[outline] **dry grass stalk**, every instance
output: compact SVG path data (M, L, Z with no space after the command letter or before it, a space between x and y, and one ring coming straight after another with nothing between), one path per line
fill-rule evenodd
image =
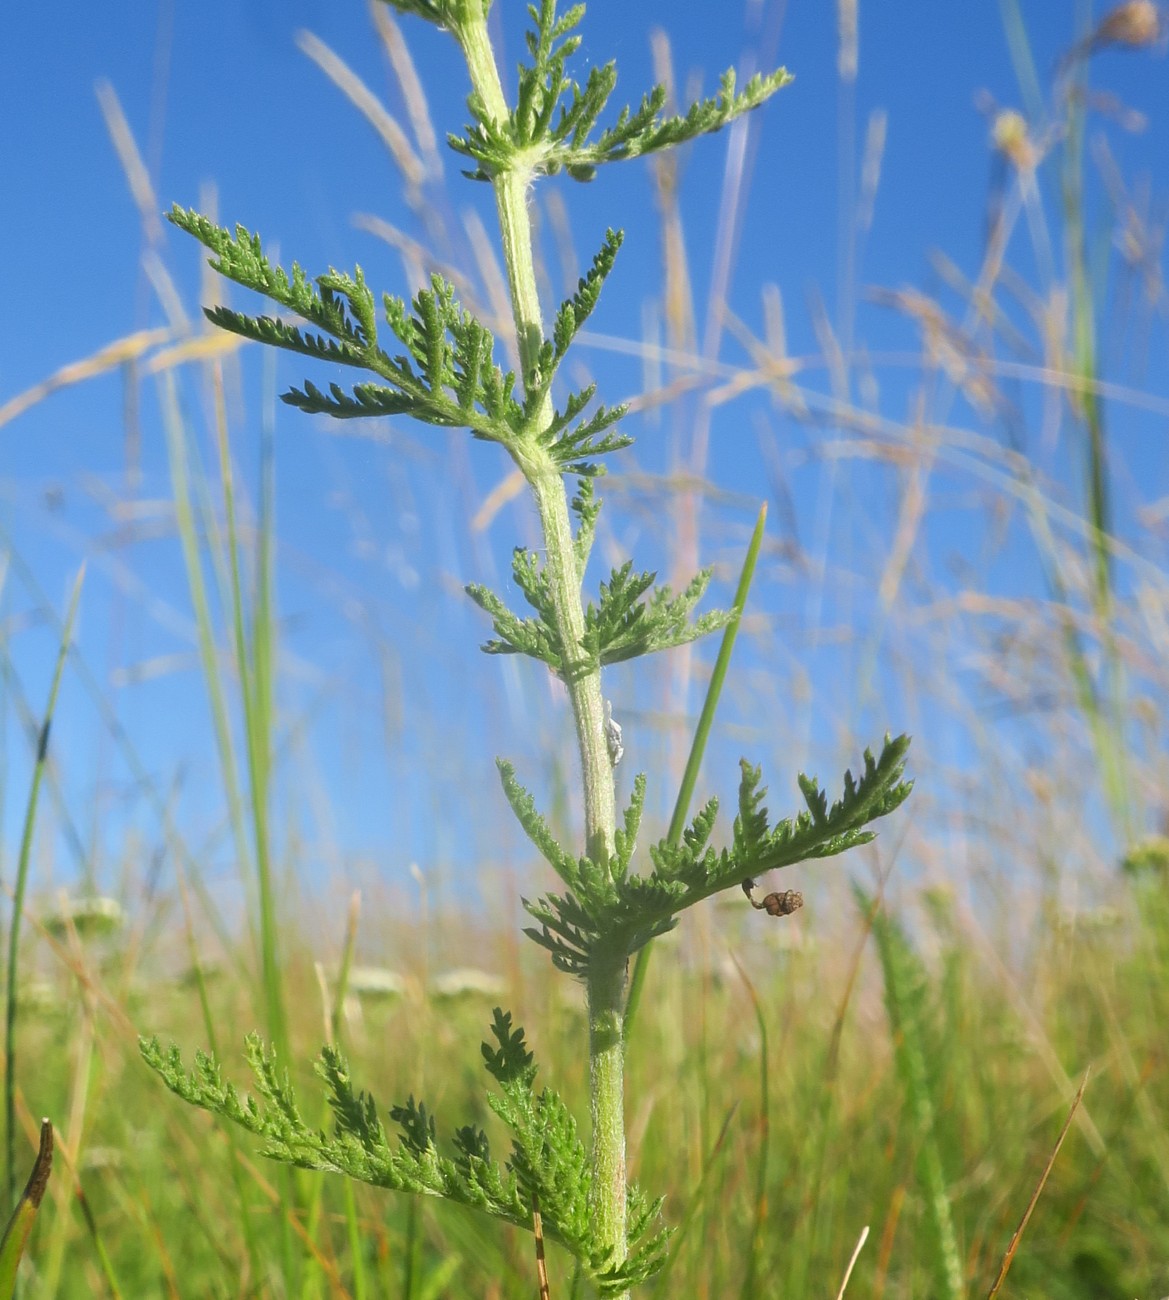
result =
M999 1293L1009 1271L1019 1244L1037 1202L1043 1190L1083 1096L1091 1073L1089 1068L1085 1073L1048 1160L1018 1226L1009 1243L996 1279L988 1294L988 1300L993 1300Z
M415 189L421 186L426 174L424 166L398 122L363 81L343 60L312 32L303 29L297 33L297 45L342 92L374 128L392 156L408 185Z

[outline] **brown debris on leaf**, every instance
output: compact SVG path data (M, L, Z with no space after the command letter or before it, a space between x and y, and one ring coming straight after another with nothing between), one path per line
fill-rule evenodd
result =
M790 915L801 908L804 902L802 893L794 890L777 891L768 894L760 901L756 901L752 893L755 887L755 880L747 879L742 882L742 890L755 910L764 910L771 916L785 916Z

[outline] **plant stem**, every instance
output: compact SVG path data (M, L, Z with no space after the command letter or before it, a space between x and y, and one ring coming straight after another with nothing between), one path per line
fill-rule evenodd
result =
M586 854L605 870L613 854L616 817L612 767L606 740L599 665L578 650L586 627L566 489L558 467L540 446L530 445L512 450L536 500L545 546L545 568L565 657L563 676L570 698L579 745L584 802ZM602 1243L612 1249L612 1264L623 1263L627 1252L622 1012L627 964L623 954L593 954L588 980L593 1192L593 1208ZM532 171L520 161L491 179L498 211L522 376L526 382L531 375L543 337L527 196ZM502 124L509 112L481 5L470 0L457 31L474 87L490 115ZM553 416L549 397L537 423L545 429Z
M564 677L570 698L579 745L583 788L587 856L606 869L614 848L615 807L614 784L604 725L604 716L599 667L584 658L568 659L570 648L579 646L586 630L581 602L581 580L577 569L566 495L559 471L549 464L528 478L537 504L546 549L545 570L553 597L558 626L566 655Z
M627 1244L626 1209L626 1149L623 1106L624 1064L623 1008L627 963L623 954L607 961L598 953L592 953L587 984L589 1030L593 1195L592 1211L595 1217L595 1229L602 1243L614 1248L613 1264L625 1261Z
M1086 497L1094 575L1090 590L1091 605L1098 622L1104 657L1098 680L1088 667L1076 632L1064 636L1073 657L1072 669L1092 730L1110 808L1122 845L1132 841L1131 783L1126 768L1124 732L1124 674L1116 642L1111 547L1112 514L1108 475L1108 447L1102 400L1097 390L1098 366L1094 297L1084 223L1083 163L1085 117L1088 88L1086 59L1077 61L1072 81L1066 86L1062 186L1072 316L1074 369L1080 382L1075 389L1086 437Z

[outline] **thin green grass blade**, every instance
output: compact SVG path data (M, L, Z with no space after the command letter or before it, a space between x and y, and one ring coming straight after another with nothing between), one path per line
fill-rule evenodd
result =
M1044 98L1028 34L1018 0L1000 0L1000 12L1012 63L1028 117L1033 122L1041 121L1044 114Z
M215 416L231 584L231 616L243 710L249 777L249 794L258 900L261 968L269 1039L282 1059L289 1059L287 1021L278 948L278 924L270 856L269 823L270 767L273 725L270 670L273 636L270 584L271 547L262 534L272 526L271 510L262 513L258 549L261 571L256 577L257 591L250 628L245 614L232 460L229 448L226 409L221 372L214 370ZM281 1235L285 1285L294 1286L299 1270L287 1212L281 1216ZM289 1212L299 1200L298 1186L290 1170L285 1172L283 1186Z
M75 1188L76 1199L83 1217L111 1300L121 1300L123 1292L119 1284L101 1232L89 1200L80 1185L76 1183Z
M51 1173L53 1152L53 1126L47 1118L41 1124L39 1151L25 1189L7 1225L0 1243L0 1300L10 1300L16 1293L18 1267Z
M257 573L257 596L250 631L245 613L233 475L221 378L217 373L215 386L217 434L231 581L231 617L241 691L248 762L250 804L260 913L259 922L261 968L267 1015L268 1037L281 1057L288 1060L287 1025L280 977L277 920L269 849L269 788L272 718L269 665L272 659L272 633L269 572ZM270 567L270 546L260 537L259 550L262 571ZM261 534L272 525L270 513L262 521Z
M231 932L199 874L192 853L176 823L169 802L160 789L156 777L140 757L122 720L110 701L104 684L98 680L83 654L78 651L73 654L72 670L123 759L137 789L141 790L163 830L167 848L191 873L191 885L204 916L212 927L221 946L241 978L246 978L247 970L237 953ZM23 585L37 601L47 605L47 600L34 572L13 545L0 521L0 542L5 548L5 558ZM63 626L50 611L59 631Z
M6 844L8 769L9 699L7 690L0 690L0 845ZM9 659L8 648L8 627L6 593L11 554L7 537L0 530L0 540L4 545L4 549L0 554L0 663L6 676ZM6 856L6 852L0 858L1 865Z
M708 1197L710 1181L724 1152L729 1126L738 1108L736 1101L726 1112L717 1137L704 1164L698 1185L686 1208L679 1225L674 1233L667 1259L655 1279L654 1298L658 1300L668 1295L667 1283L680 1253L680 1248Z
M751 1300L756 1294L756 1273L767 1209L767 1189L769 1173L770 1124L769 1077L769 1050L766 1019L757 991L733 952L731 958L747 990L752 1003L760 1036L760 1097L759 1152L756 1180L755 1209L746 1272L740 1293L741 1300Z
M186 570L188 587L195 619L201 667L208 695L235 850L242 871L252 858L245 829L244 807L229 720L229 712L220 669L214 625L200 551L200 540L192 503L189 464L190 446L179 404L173 371L167 370L162 378L162 406L175 518Z
M68 604L45 712L39 734L19 853L9 937L6 997L5 1066L6 1154L6 1204L14 1203L16 1191L15 1149L15 1111L16 1065L15 1035L19 978L18 960L21 922L30 864L40 789L48 758L50 731L65 662L69 652L85 571L83 564L75 580Z
M341 1025L355 948L361 896L356 891L351 898L340 964L327 1021L329 1046L341 1047ZM356 1210L356 1201L351 1180L345 1179L343 1183L348 1239L353 1262L355 1300L363 1300L367 1293L362 1246ZM316 1245L326 1180L317 1176L312 1182L306 1222L309 1239ZM307 1295L320 1279L321 1271L315 1260L309 1260L301 1295ZM331 1109L326 1100L322 1105L321 1129L327 1128L331 1118Z
M1105 653L1098 683L1071 617L1063 619L1062 639L1077 702L1089 726L1109 809L1123 842L1131 842L1134 819L1125 731L1124 672L1114 627L1115 611L1111 543L1111 492L1106 424L1100 395L1095 301L1085 234L1083 165L1085 112L1089 101L1085 58L1074 56L1063 66L1058 79L1056 108L1061 146L1061 192L1065 253L1072 321L1072 367L1078 382L1072 390L1084 431L1087 534L1093 568L1090 598ZM1016 75L1030 122L1039 124L1048 116L1026 26L1018 0L1000 0L1001 16ZM1045 573L1057 600L1067 605L1067 589L1050 539L1040 520L1039 541L1047 553ZM1090 10L1080 6L1082 35L1090 31Z
M701 764L727 673L762 543L766 524L767 506L765 501L761 506L745 557L732 607L733 617L725 628L681 783L667 835L668 844L676 845L681 839ZM637 954L626 1003L623 1027L624 1038L628 1041L643 991L652 944L646 944Z
M1089 586L1092 609L1098 623L1104 656L1100 675L1102 690L1093 677L1077 635L1065 630L1065 641L1082 708L1086 706L1105 792L1117 830L1125 844L1132 839L1128 759L1124 738L1124 677L1113 625L1115 614L1111 549L1112 516L1107 437L1103 404L1098 391L1098 350L1094 294L1087 247L1083 169L1085 125L1088 99L1087 59L1076 59L1060 91L1064 109L1061 182L1066 255L1072 317L1072 362L1078 382L1074 392L1084 433L1084 474L1093 578ZM1083 689L1084 678L1091 684L1090 692Z
M872 930L882 966L886 1004L894 1046L896 1065L917 1150L918 1171L926 1193L928 1216L934 1230L936 1253L934 1263L936 1294L950 1300L964 1300L963 1273L936 1130L937 1105L932 1094L926 1060L925 1003L928 976L902 930L883 907L874 908L874 899L854 883L853 894L864 915L872 917Z
M235 847L242 867L250 858L243 818L243 805L214 633L214 624L206 589L188 478L188 443L172 372L164 373L162 405L175 514L195 617L201 664L209 700ZM178 882L191 968L194 974L208 1046L213 1053L218 1052L215 1018L195 937L185 872L180 858ZM254 1229L251 1199L239 1164L238 1137L229 1127L230 1166L240 1209L239 1217L254 1276L260 1276L260 1261Z
M343 1194L345 1206L346 1227L351 1260L354 1300L367 1300L371 1294L369 1281L366 1274L365 1259L366 1243L362 1235L357 1209L355 1186L352 1180L347 1179L343 1181Z
M456 1256L449 1256L434 1265L423 1281L419 1289L419 1300L441 1300L441 1298L452 1294L451 1284L458 1271L462 1266L462 1260Z
M402 1300L417 1300L416 1280L420 1265L421 1244L419 1226L419 1198L411 1197L408 1204L407 1215L407 1232L403 1258L404 1272L402 1287Z

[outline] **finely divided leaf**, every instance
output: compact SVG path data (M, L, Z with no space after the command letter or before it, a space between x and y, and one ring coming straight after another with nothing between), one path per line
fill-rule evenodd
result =
M649 850L654 869L648 876L630 873L623 855L631 850L627 839L622 837L611 875L584 858L578 863L578 879L569 891L522 902L541 927L524 932L551 952L554 965L576 976L586 975L594 947L632 954L653 938L673 928L681 911L713 895L781 866L834 855L874 837L867 824L893 810L908 796L912 783L902 779L909 740L905 736L885 740L879 759L866 750L864 772L859 781L846 772L842 797L830 806L814 780L799 778L809 810L770 826L758 769L743 761L737 816L731 846L718 853L708 845L718 806L713 799L702 809L677 845L663 839ZM639 811L640 787L633 808Z
M511 1157L502 1165L492 1162L487 1136L476 1126L463 1126L452 1136L453 1158L442 1154L436 1118L414 1097L389 1111L401 1134L396 1148L389 1140L372 1096L354 1091L346 1062L336 1050L326 1047L317 1064L317 1073L325 1081L336 1123L331 1136L305 1125L289 1078L256 1035L248 1036L246 1052L258 1095L245 1097L223 1079L218 1062L197 1052L193 1071L186 1071L177 1048L162 1050L157 1039L141 1040L142 1057L176 1095L257 1135L265 1157L297 1167L341 1174L386 1189L441 1197L531 1231L531 1197L538 1196L545 1236L565 1246L595 1282L601 1294L615 1294L632 1279L649 1277L662 1263L665 1238L657 1222L658 1202L635 1218L630 1261L614 1270L610 1253L598 1240L589 1207L591 1180L586 1153L569 1110L551 1089L534 1090L536 1067L521 1028L513 1029L511 1016L496 1007L492 1031L495 1042L482 1044L483 1060L499 1087L488 1102L512 1132ZM644 1196L632 1189L632 1205L645 1206Z

